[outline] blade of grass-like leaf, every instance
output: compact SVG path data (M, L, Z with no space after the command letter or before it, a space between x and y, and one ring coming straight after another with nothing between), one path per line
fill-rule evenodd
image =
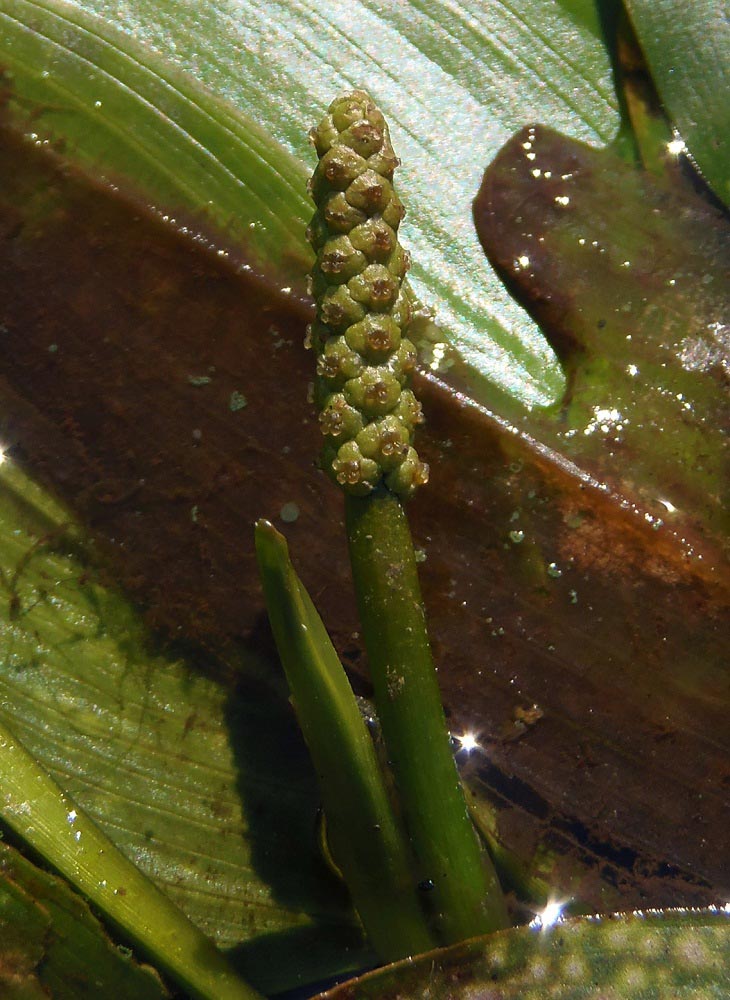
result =
M256 549L269 617L299 720L320 780L330 845L376 951L386 960L428 951L434 945L421 910L407 838L392 809L374 749L343 668L319 616L290 563L286 541L269 522L259 521L256 526Z
M696 0L691 5L675 0L627 0L626 5L653 76L654 82L672 120L706 180L720 199L730 206L730 26L727 5L713 0Z
M497 386L527 403L545 403L560 394L563 382L558 363L534 325L514 303L481 256L469 212L483 166L517 127L539 119L589 142L608 141L619 125L609 59L595 20L568 2L468 3L426 2L381 6L352 0L325 13L315 4L272 2L182 6L159 0L133 0L121 9L105 0L87 0L72 5L56 0L11 0L14 22L5 24L0 60L14 66L13 86L33 119L33 133L63 135L72 127L76 147L115 155L118 123L123 88L101 96L102 75L88 63L70 65L85 53L70 54L90 27L82 12L99 12L107 23L94 31L110 41L98 63L123 61L110 75L126 86L130 51L136 61L124 101L157 108L163 93L161 127L165 137L180 114L191 145L164 138L162 157L177 185L157 183L154 201L170 211L160 194L166 186L187 205L201 199L201 186L185 201L179 191L203 161L213 165L213 177L201 203L213 200L213 220L229 223L240 213L240 232L269 260L281 265L283 255L301 260L306 250L297 233L306 209L300 170L286 153L236 159L239 142L231 140L230 156L223 155L218 137L209 137L190 107L205 100L195 96L180 110L170 96L168 59L251 116L298 158L310 160L301 123L316 118L335 92L357 85L367 87L388 117L405 164L401 189L411 208L403 236L418 263L412 277L417 294L436 309L449 338L473 370ZM150 165L128 146L118 162L129 179L143 185ZM69 91L76 95L72 120L47 113L60 104L49 80ZM13 62L20 32L36 32L32 59ZM67 52L50 63L56 20L62 18ZM215 112L234 134L235 112ZM176 86L190 96L199 90L191 79ZM287 284L304 271L291 258ZM254 205L259 196L270 201L276 212ZM105 149L92 138L101 125ZM99 116L108 108L109 123Z
M154 962L194 997L204 1000L256 1000L261 996L238 977L222 954L187 918L182 911L133 865L85 814L62 791L6 727L0 723L0 786L3 790L0 817L141 947Z

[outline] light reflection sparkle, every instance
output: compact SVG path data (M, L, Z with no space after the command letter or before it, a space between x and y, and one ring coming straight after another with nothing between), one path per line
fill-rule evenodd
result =
M483 749L477 738L477 734L472 731L467 731L461 734L454 734L454 739L458 745L457 753L464 752L468 755L475 751Z
M529 927L536 930L545 930L559 923L563 920L563 912L569 901L564 899L560 900L548 899L544 908L536 914L532 921L530 921Z

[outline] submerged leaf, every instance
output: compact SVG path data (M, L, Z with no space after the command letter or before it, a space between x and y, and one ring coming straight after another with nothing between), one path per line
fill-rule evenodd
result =
M312 979L359 959L347 956L347 945L357 946L359 936L338 892L325 894L329 882L316 857L314 820L318 798L283 692L253 653L239 661L241 675L234 691L191 672L201 657L175 658L151 648L125 600L101 584L95 561L62 510L52 503L10 463L4 463L0 480L0 552L6 617L0 632L0 693L2 719L64 789L114 841L201 928L223 947L239 946L244 973L270 991L294 984L303 973ZM4 806L17 812L15 827L38 822L16 790ZM76 828L64 813L59 836L72 837ZM266 950L278 942L277 965L270 964ZM99 888L100 893L127 892L123 884ZM261 942L253 952L241 946L254 938Z
M0 923L2 930L0 941L0 994L7 1000L30 1000L69 997L92 1000L106 994L122 1000L162 1000L170 995L152 969L138 965L127 951L118 947L109 938L86 904L59 879L35 867L12 848L0 844Z
M372 973L320 995L320 1000L419 1000L426 995L433 1000L624 1000L648 996L655 1000L723 1000L730 988L730 926L726 910L651 912L572 921L541 929L524 928L502 932Z
M567 370L568 388L559 406L544 416L535 411L528 422L533 432L642 512L666 532L700 534L723 546L730 533L730 515L726 502L730 476L730 222L673 173L660 178L628 167L609 151L596 151L536 125L516 135L487 170L475 206L475 221L486 252L509 286L541 323Z

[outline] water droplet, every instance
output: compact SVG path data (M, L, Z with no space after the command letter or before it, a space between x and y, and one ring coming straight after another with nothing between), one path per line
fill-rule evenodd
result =
M511 530L509 534L510 539L513 543L518 544L524 540L525 534L523 530Z
M287 523L293 523L298 519L300 512L298 505L293 502L288 502L283 505L280 512L281 520Z
M555 562L548 563L547 572L549 576L556 579L562 577L562 571Z

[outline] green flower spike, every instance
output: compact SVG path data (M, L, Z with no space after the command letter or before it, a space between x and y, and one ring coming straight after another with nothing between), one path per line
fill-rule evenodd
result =
M307 330L307 343L317 354L315 397L326 442L323 452L323 468L351 495L366 496L383 482L393 492L406 498L428 480L428 466L422 462L412 444L415 426L423 420L421 407L406 384L417 360L414 346L404 335L410 320L410 308L402 286L410 258L397 241L397 230L405 211L391 184L397 162L383 115L364 91L356 91L332 102L323 121L310 133L320 160L308 187L317 208L306 234L317 255L310 282L317 309L316 320Z

